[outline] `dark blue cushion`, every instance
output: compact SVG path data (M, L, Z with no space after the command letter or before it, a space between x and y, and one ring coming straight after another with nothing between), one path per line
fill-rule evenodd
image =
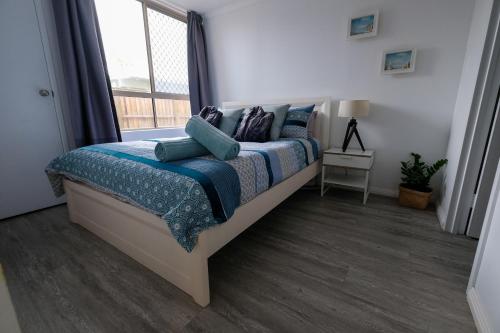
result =
M296 107L290 108L287 114L281 133L280 137L291 138L302 138L307 139L308 137L307 126L309 119L312 114L314 110L315 105L311 105L307 106L301 107Z

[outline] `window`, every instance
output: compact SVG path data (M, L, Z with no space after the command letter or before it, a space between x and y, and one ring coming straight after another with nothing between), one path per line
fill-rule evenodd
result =
M167 10L139 0L95 0L109 73L120 126L121 130L128 130L175 127L183 127L191 115L189 99L187 64L187 29L186 18Z

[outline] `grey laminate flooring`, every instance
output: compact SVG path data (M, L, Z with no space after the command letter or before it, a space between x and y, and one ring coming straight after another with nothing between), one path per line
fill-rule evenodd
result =
M15 308L24 332L147 332L192 331L235 332L241 331L312 332L474 332L475 328L466 300L465 291L476 243L463 237L442 233L434 212L413 210L399 207L394 199L371 196L365 208L360 204L361 194L333 190L322 199L317 192L299 191L211 258L209 262L211 293L211 304L204 309L196 305L189 296L81 227L69 222L66 207L60 206L0 222L0 261L3 265Z

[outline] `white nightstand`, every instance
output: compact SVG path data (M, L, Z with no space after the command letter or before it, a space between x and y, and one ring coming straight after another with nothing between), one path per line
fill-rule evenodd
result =
M364 191L363 204L366 204L369 193L369 176L374 160L374 150L368 150L365 151L353 149L347 149L344 153L341 148L333 148L325 151L324 150L323 159L321 191L322 197L329 187L328 184L361 189ZM327 173L328 167L344 168L344 174ZM348 169L354 169L359 171L350 174ZM363 174L358 174L360 170Z

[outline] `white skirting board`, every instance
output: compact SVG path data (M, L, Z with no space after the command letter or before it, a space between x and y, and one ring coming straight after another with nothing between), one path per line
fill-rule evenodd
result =
M258 196L249 202L239 207L227 222L213 227L201 233L196 246L191 253L186 252L172 236L164 220L154 215L80 183L68 180L64 181L68 204L70 220L81 225L98 236L116 247L193 297L196 303L202 306L207 306L210 301L209 291L208 258L296 191L312 179L317 176L321 169L322 160L320 159L291 177Z
M469 288L467 291L467 300L469 304L476 327L479 333L494 333L489 323L488 318L484 309L481 302L479 294L475 288Z
M370 193L387 197L396 198L398 198L399 194L399 190L397 189L390 189L375 187L371 186L370 189Z

